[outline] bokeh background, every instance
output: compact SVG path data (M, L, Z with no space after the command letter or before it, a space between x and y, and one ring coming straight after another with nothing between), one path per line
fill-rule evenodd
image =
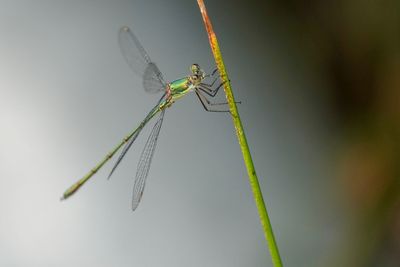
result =
M67 1L55 0L0 0L0 266L272 266L230 116L205 112L194 95L189 95L168 109L141 205L133 214L130 209L133 181L138 159L151 126L144 132L110 181L105 180L112 164L107 165L69 201L59 202L62 192L95 165L124 135L137 125L159 98L142 92L140 78L132 73L120 53L117 38L118 29L124 25L131 27L169 81L187 75L191 63L196 62L206 70L212 69L214 64L196 1L170 0ZM217 35L236 98L242 102L239 108L282 258L285 266L400 266L400 197L399 193L400 157L400 2L394 0L372 1L349 1L250 0L246 1L205 1Z

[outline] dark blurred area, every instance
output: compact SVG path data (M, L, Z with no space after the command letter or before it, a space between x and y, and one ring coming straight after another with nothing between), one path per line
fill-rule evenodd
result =
M329 266L400 266L400 134L400 1L387 0L377 1L321 1L278 0L262 5L267 17L273 17L287 25L290 31L297 41L298 52L306 54L309 60L306 64L314 71L314 75L327 85L324 93L327 97L331 112L330 116L334 125L332 133L338 142L335 146L334 176L341 188L341 196L350 218L345 240L340 243L339 254L326 253L332 257L327 260Z
M0 10L1 52L0 105L1 136L0 143L0 266L134 266L272 266L230 117L225 114L208 114L194 96L188 96L168 110L168 122L164 123L143 201L138 211L130 213L131 193L136 166L151 128L138 139L113 182L106 182L107 167L71 201L59 203L60 194L100 159L123 136L143 118L158 97L143 93L141 79L131 72L119 50L117 34L122 24L131 27L169 81L184 76L193 62L199 63L208 72L214 65L203 23L195 0L52 1L2 0ZM299 0L205 0L219 43L235 96L242 104L238 106L284 266L303 267L400 267L400 0L303 1Z

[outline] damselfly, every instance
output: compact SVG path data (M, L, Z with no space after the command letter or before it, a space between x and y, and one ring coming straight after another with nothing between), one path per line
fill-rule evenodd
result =
M92 169L82 178L65 191L61 199L63 200L68 198L72 195L84 184L108 161L123 147L122 151L111 171L108 178L110 178L146 124L154 117L158 114L158 118L148 138L140 158L137 169L133 192L132 209L136 209L141 199L151 163L153 157L164 116L165 110L169 107L178 99L184 96L190 92L195 92L205 110L212 112L230 112L226 110L213 109L213 106L228 104L226 103L213 103L206 97L215 97L218 91L224 83L221 83L217 86L213 87L219 77L216 69L207 75L198 64L192 64L190 68L191 74L186 77L179 79L169 83L165 81L162 74L155 63L151 59L137 38L129 28L125 26L120 29L119 34L119 44L123 55L128 64L134 72L141 77L145 91L152 93L164 92L162 96L155 106L150 111L137 128L130 133L115 147ZM209 84L202 82L209 77L214 80Z

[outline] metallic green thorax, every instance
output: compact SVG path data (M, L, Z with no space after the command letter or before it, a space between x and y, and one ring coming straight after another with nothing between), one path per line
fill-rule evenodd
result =
M186 77L174 81L169 84L169 87L172 98L175 100L185 95L190 91L192 83L188 77Z
M169 93L171 98L167 100L171 101L171 105L176 99L180 98L196 88L196 87L200 85L202 81L205 77L205 74L203 70L201 70L198 64L193 64L191 67L192 75L174 81L168 84L167 93Z
M130 133L116 146L91 170L83 177L65 191L61 199L66 199L73 195L84 184L108 161L111 159L122 146L127 144L129 140L136 135L138 135L147 123L157 114L163 110L171 106L175 101L188 93L196 88L201 82L205 77L205 73L200 68L199 64L193 64L191 67L192 74L184 78L179 79L167 84L165 95L165 99L158 103L148 114L138 127Z

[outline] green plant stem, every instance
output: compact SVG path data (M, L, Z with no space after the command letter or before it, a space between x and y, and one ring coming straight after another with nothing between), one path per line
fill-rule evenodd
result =
M267 241L273 264L275 267L279 267L283 266L282 263L269 218L263 198L256 173L243 128L237 109L234 97L232 92L230 83L224 64L217 40L216 36L214 32L204 4L203 0L197 0L208 35L210 44L222 81L224 84L224 89L229 106L239 143L247 170L251 187L259 214L265 237Z

